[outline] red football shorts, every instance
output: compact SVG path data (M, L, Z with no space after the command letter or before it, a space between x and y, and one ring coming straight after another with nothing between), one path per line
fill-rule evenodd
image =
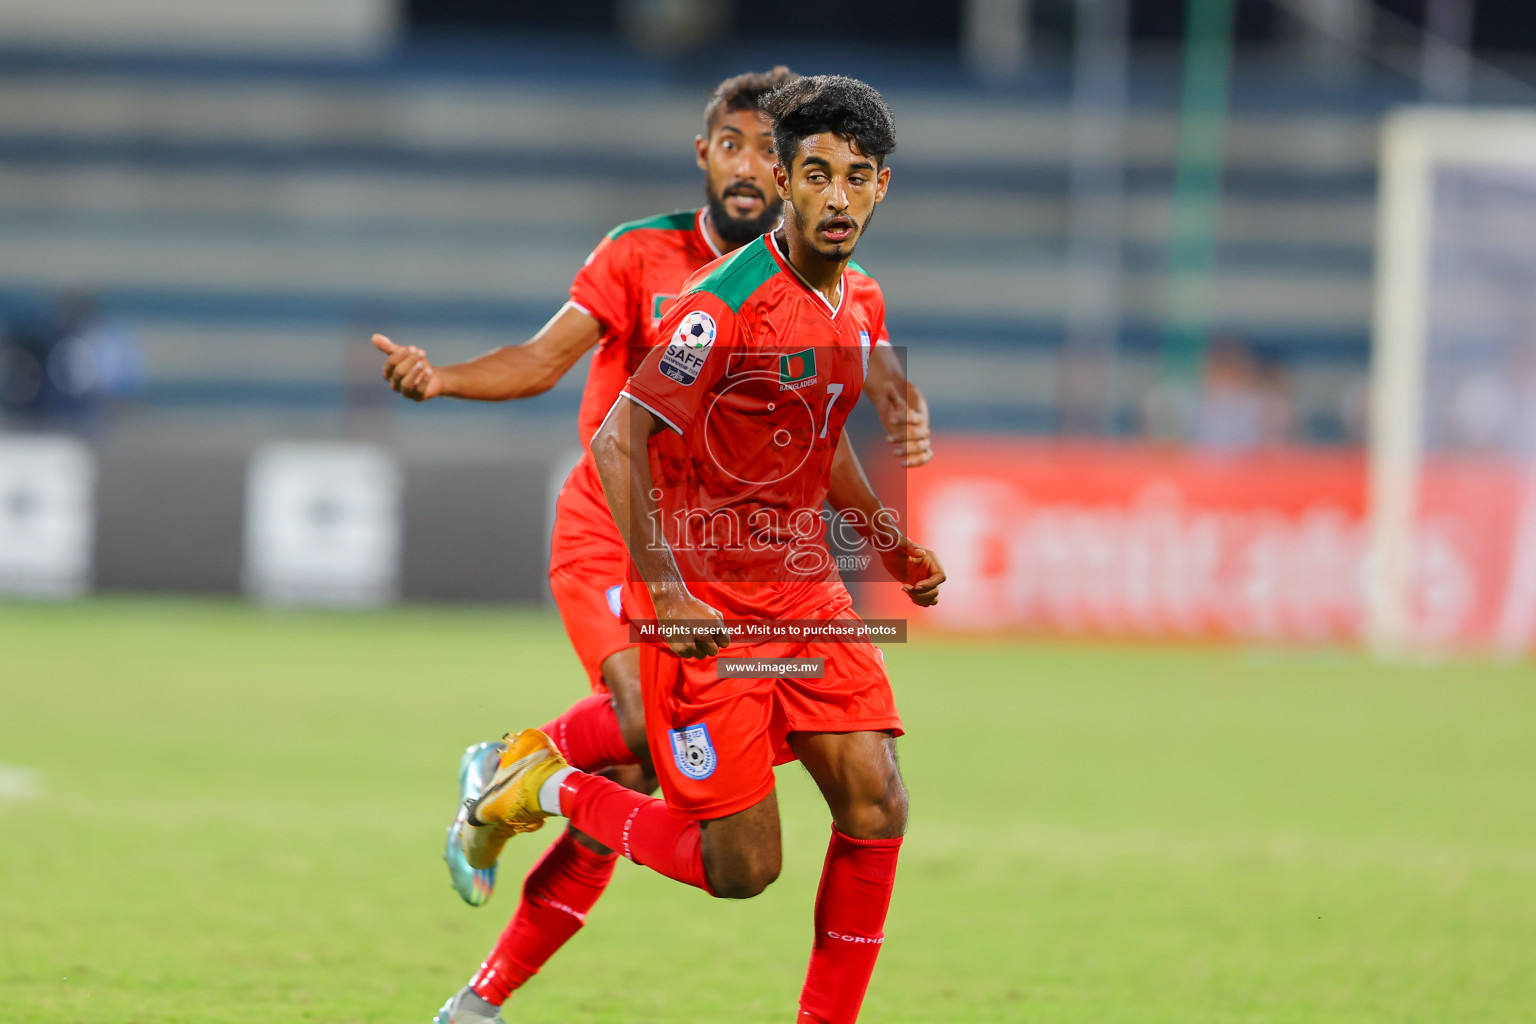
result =
M621 600L629 565L628 553L613 522L589 454L573 470L557 497L554 527L551 540L550 587L569 638L596 692L607 691L602 678L602 664L609 656L635 644L630 639L629 626L621 617Z
M667 806L676 814L696 820L714 820L744 810L765 798L774 789L774 766L795 759L786 742L790 732L829 732L888 731L900 736L903 730L880 650L869 643L779 642L728 647L727 658L825 658L824 679L716 678L718 659L681 659L655 643L640 647L648 741ZM832 617L853 617L850 610Z

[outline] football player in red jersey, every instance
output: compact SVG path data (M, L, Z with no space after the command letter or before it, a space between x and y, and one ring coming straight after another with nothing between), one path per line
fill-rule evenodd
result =
M585 446L657 334L657 325L691 273L760 236L779 222L783 206L772 182L772 135L756 104L763 95L797 77L781 66L767 73L739 75L720 84L705 109L705 133L696 139L696 160L705 174L706 207L621 225L602 239L573 282L569 302L526 344L502 348L465 363L435 367L422 350L375 335L374 343L386 356L383 375L396 390L417 401L439 397L502 400L539 394L553 386L585 351L595 348L579 415L578 432ZM614 526L588 454L573 471L558 496L549 580L566 629L595 691L545 727L573 763L590 770L608 769L617 779L650 792L654 778L634 761L648 762L640 681L640 653L618 615L619 589L627 575L628 555ZM496 1008L574 934L612 875L613 854L594 841L568 830L527 877L517 913L469 986L451 999L438 1016L442 1024L471 1024L496 1020ZM926 405L918 388L909 384L883 332L871 361L872 396L896 453L906 466L922 465L930 457ZM468 903L484 903L494 886L494 869L473 870L462 858L455 820L444 851L455 886ZM495 763L501 745L486 743L466 750L459 775L463 796L477 796L484 776Z
M886 521L843 433L844 421L868 377L870 342L883 328L884 307L874 280L849 268L854 248L887 191L895 139L891 112L875 89L850 78L823 76L789 82L763 101L775 131L775 189L788 205L782 227L699 272L661 326L668 343L650 350L593 438L591 449L607 500L667 643L642 647L646 729L664 801L570 767L540 729L511 734L497 770L467 819L465 849L471 863L489 863L513 833L535 829L555 814L633 860L720 897L748 898L762 891L779 873L781 850L773 766L797 758L818 782L834 821L815 909L813 951L799 1006L800 1024L854 1024L877 957L907 818L907 796L897 765L894 739L903 731L879 650L863 640L761 639L758 628L781 622L857 621L835 566L802 557L819 546L822 503L852 514L915 604L932 605L945 576L936 558ZM809 679L794 663L762 667L764 658L819 659L822 675ZM727 620L745 620L739 635L729 634Z

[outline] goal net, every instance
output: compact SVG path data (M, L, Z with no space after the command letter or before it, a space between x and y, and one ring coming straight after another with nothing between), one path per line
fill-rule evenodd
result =
M1536 642L1536 114L1418 109L1393 114L1385 124L1382 143L1371 383L1370 504L1366 592L1370 641L1386 654L1467 650L1522 655Z

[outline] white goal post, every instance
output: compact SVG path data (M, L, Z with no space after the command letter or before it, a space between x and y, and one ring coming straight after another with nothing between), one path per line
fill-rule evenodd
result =
M1370 395L1369 550L1366 572L1367 638L1377 653L1399 655L1430 649L1483 649L1523 655L1536 635L1536 443L1536 255L1536 113L1417 108L1395 112L1385 120L1381 140ZM1441 572L1439 596L1426 596L1426 573Z

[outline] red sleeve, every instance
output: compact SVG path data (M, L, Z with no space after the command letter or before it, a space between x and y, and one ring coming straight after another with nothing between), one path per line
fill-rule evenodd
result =
M635 265L634 253L629 251L632 247L625 242L621 239L604 238L592 252L572 283L569 300L599 321L606 337L629 338L634 328L634 317L640 301L634 294L632 271Z
M706 396L713 391L723 375L731 348L737 343L738 331L735 313L714 295L700 291L683 296L664 317L657 336L668 339L666 344L655 346L627 383L622 392L664 420L674 430L683 435L691 425Z

